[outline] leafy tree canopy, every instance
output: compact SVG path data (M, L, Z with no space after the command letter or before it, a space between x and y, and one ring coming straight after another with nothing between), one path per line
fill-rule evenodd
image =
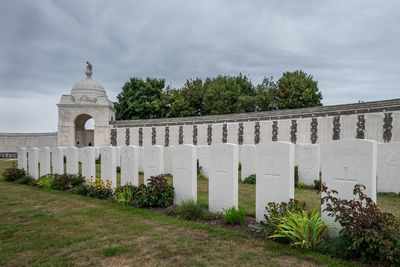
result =
M114 104L116 109L116 120L176 117L199 116L273 110L317 106L321 106L322 95L318 88L317 83L312 76L301 71L285 72L278 82L274 82L272 77L265 77L261 83L255 86L251 82L247 76L240 74L236 76L221 75L216 77L203 80L198 78L187 80L184 86L179 89L173 89L165 85L165 80L148 78L144 80L137 78L131 78L122 88L122 92L117 96L117 100Z

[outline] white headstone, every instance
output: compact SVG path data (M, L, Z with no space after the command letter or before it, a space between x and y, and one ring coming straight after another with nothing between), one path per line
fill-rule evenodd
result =
M144 150L143 146L139 146L139 172L144 172L143 159L143 154Z
M307 185L313 185L315 180L319 180L320 162L320 146L316 144L295 144L295 165L298 166L299 183L303 183Z
M192 199L197 202L197 169L196 165L197 157L197 147L192 145L187 145L180 145L174 146L173 151L173 175L174 197L174 204L178 205L183 201Z
M66 147L64 151L66 159L66 173L69 174L78 174L79 172L79 166L78 162L79 158L79 149L76 147Z
M379 143L377 150L377 181L378 179L377 190L378 192L393 193L400 193L400 142L391 142L389 143Z
M38 179L39 178L38 161L38 155L39 149L35 147L31 147L33 148L28 148L28 174L34 178L34 179Z
M101 157L101 179L104 181L108 180L112 183L110 187L114 188L117 186L116 163L117 152L115 147L108 146L106 147L101 147L100 151Z
M209 159L210 153L210 146L208 145L202 145L198 146L198 154L197 152L199 162L200 172L202 174L208 178L210 174L210 157Z
M48 147L43 147L39 149L39 161L40 167L39 172L39 176L42 177L42 176L50 174L50 148Z
M209 190L209 210L212 212L223 212L223 210L233 206L237 208L238 206L238 145L234 144L213 144L210 148L210 165Z
M255 169L255 154L256 146L254 145L240 145L239 148L239 161L241 164L241 179L242 181L247 177L253 174L255 174L256 170Z
M288 202L292 199L294 199L294 146L292 143L284 142L267 142L256 146L256 221L260 222L264 220L265 208L269 202L281 203L282 202Z
M80 149L82 168L82 176L86 178L86 179L90 179L92 177L96 177L96 162L95 164L96 158L96 149L93 147L84 147Z
M131 184L137 186L139 185L138 173L139 157L139 150L137 146L127 146L121 148L121 185Z
M173 147L171 146L166 146L168 147L164 147L164 173L167 174L172 174L173 164Z
M51 148L52 160L52 173L55 174L64 174L64 148L62 147L53 147Z
M21 169L25 169L23 170L27 171L27 149L23 147L19 148L18 149L18 168Z
M344 139L342 140L332 141L321 144L321 162L322 182L325 183L329 190L336 190L338 193L337 197L349 200L355 198L353 191L354 185L361 184L366 187L364 193L376 203L376 181L377 159L377 141L357 139ZM334 221L334 217L329 217L327 212L322 211L322 218L326 223L335 225ZM337 235L340 228L336 228L335 230L331 231L330 235ZM320 208L323 210L325 205Z
M116 162L117 166L121 166L121 146L117 146L115 147L116 149Z
M147 181L150 177L155 176L157 176L164 173L164 153L163 149L164 147L156 145L147 145L145 146L144 147L143 157L144 179L144 184L147 185Z

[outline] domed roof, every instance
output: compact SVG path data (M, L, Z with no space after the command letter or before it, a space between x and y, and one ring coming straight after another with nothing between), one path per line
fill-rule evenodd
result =
M87 63L87 67L85 72L86 76L87 76L85 80L82 80L76 83L73 87L71 91L71 95L76 98L96 98L102 96L108 97L107 96L104 87L96 81L91 78L92 74L92 66L89 62L85 62Z
M89 77L88 77L84 80L82 80L76 83L73 87L71 91L71 95L75 97L86 95L87 97L91 97L106 96L106 93L104 88L101 84L94 80Z

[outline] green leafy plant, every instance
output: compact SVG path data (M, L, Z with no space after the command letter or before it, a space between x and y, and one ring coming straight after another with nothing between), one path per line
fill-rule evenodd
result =
M300 211L305 208L305 204L304 202L301 208L298 202L291 199L288 203L286 202L277 203L273 202L268 203L266 209L265 220L264 224L267 235L272 235L277 229L278 224L280 223L280 219L288 214L288 212L299 211Z
M172 205L174 196L174 190L173 186L169 184L167 179L162 174L158 176L153 176L148 179L147 185L139 185L138 192L134 195L132 204L137 207L159 207L164 208Z
M28 175L26 175L24 176L14 182L20 184L33 185L35 181L35 179L34 178Z
M178 212L179 216L180 217L187 220L194 220L202 218L204 214L204 211L201 205L197 202L192 199L188 200L186 200L181 203L178 208Z
M99 178L95 178L91 177L91 178L87 180L88 183L86 195L94 198L105 199L112 199L113 194L112 183L111 181L107 180L105 182Z
M352 242L351 238L348 236L339 236L337 237L329 238L325 238L322 242L317 245L316 250L317 251L324 254L327 254L335 258L350 259L354 257L354 252L350 249Z
M54 181L54 177L51 175L41 176L37 181L36 179L35 184L39 187L47 189L50 189L51 187L52 182Z
M85 179L79 174L53 174L54 180L51 185L51 188L56 190L65 191L70 190L75 187L85 183Z
M133 185L128 184L123 186L118 186L115 190L113 195L116 202L123 203L127 205L131 205L133 200L133 196L137 193L139 189L137 186L133 186Z
M252 174L250 175L244 179L242 183L247 184L256 184L256 175L254 174Z
M319 180L314 180L314 189L317 190L321 190L321 178L317 179Z
M323 222L321 218L320 213L314 209L311 214L304 210L295 212L288 212L286 216L280 218L275 234L269 236L269 238L276 239L283 239L289 242L290 246L303 248L310 249L314 249L318 243L320 243L327 235L329 230Z
M88 186L86 184L82 184L80 185L79 185L71 189L70 192L81 195L86 196L88 193Z
M353 193L356 197L350 200L341 199L336 196L338 192L334 190L329 190L325 184L322 184L322 191L325 195L321 200L325 206L324 211L328 211L328 216L334 217L336 222L342 226L340 234L344 236L348 236L352 241L351 245L347 248L353 251L355 255L361 256L363 260L379 260L387 262L391 264L400 264L400 222L390 213L381 211L369 196L363 193L365 186L358 184L354 186Z
M223 215L222 215L225 220L226 223L234 225L237 224L242 224L245 217L246 213L244 210L238 209L237 208L233 206L233 207L227 209L223 209Z
M198 174L197 176L198 180L202 180L206 181L209 179L207 177L202 174Z
M7 168L3 171L2 176L3 176L5 181L12 182L14 182L26 176L26 171L23 169L19 169L14 161L11 166L12 167Z
M305 188L306 186L306 184L302 183L298 183L297 187L300 188Z

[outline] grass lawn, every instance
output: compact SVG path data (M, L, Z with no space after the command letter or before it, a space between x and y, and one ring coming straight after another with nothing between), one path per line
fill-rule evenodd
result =
M57 191L48 191L33 187L4 182L0 182L0 265L12 266L35 265L39 266L68 265L100 265L104 266L137 265L151 266L162 265L181 265L198 266L221 265L265 265L270 266L285 265L308 266L312 265L345 266L354 265L353 263L340 261L318 253L288 247L272 241L252 238L227 230L187 221L179 220L142 209L136 209L109 202ZM242 207L249 213L254 213L255 186L240 184L239 200ZM392 196L378 195L378 202L382 209L389 210L400 218L400 199ZM319 203L319 196L312 190L296 190L296 199L306 202L310 209ZM207 205L208 185L207 181L198 181L198 200ZM0 159L0 173L13 161Z

